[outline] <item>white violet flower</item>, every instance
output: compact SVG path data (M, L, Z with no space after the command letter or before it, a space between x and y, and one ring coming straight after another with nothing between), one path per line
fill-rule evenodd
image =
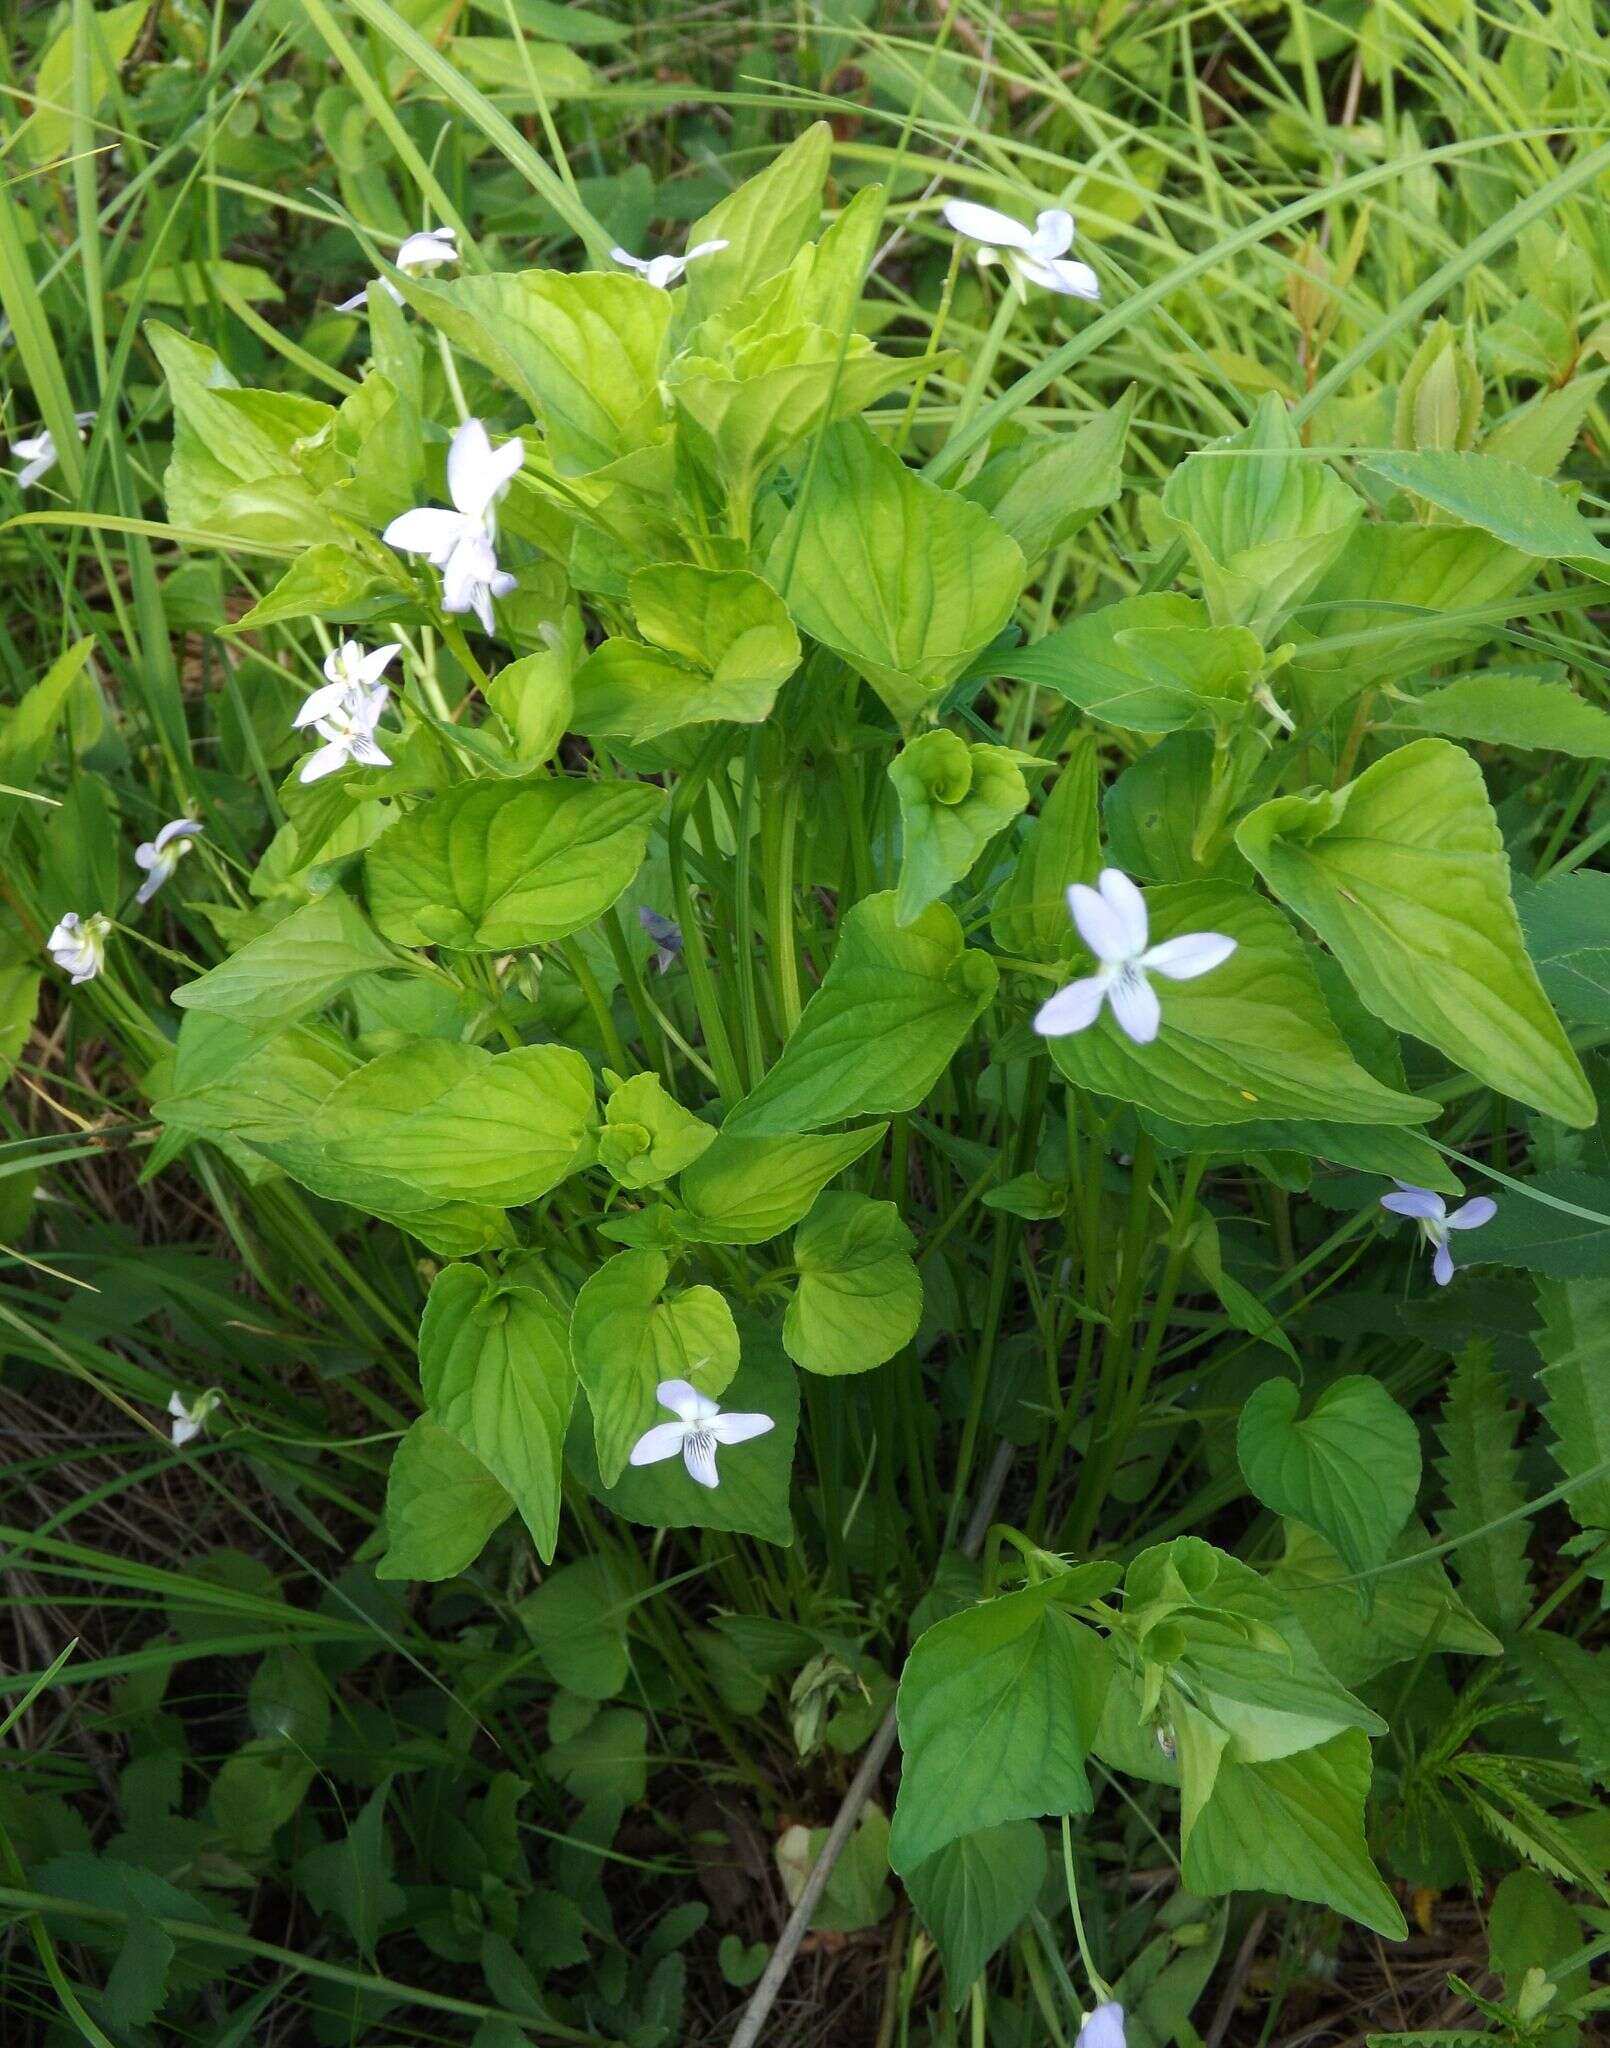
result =
M53 435L47 427L34 436L14 440L11 444L11 454L22 458L23 465L15 474L19 489L27 489L42 479L59 461L59 451ZM84 439L84 430L95 421L97 414L91 410L74 414L80 442Z
M449 226L413 233L403 241L394 260L396 268L406 275L413 275L459 259L455 231ZM345 300L338 303L336 310L346 312L360 310L367 305L367 285ZM382 277L374 280L399 305L404 303L403 294L389 278Z
M524 444L517 435L494 450L482 421L471 418L455 430L447 460L447 482L455 510L432 507L417 508L401 514L384 530L383 541L404 552L422 554L443 574L443 609L453 614L474 611L488 635L494 632L493 599L507 596L515 587L515 577L499 569L495 552L495 501L524 462Z
M1033 230L998 210L967 200L950 198L941 209L946 222L958 235L981 246L977 260L982 266L997 261L1005 263L1021 297L1031 283L1056 293L1094 300L1100 298L1100 282L1090 265L1066 257L1074 238L1074 216L1062 208L1039 211Z
M1381 1197L1381 1206L1390 1212L1416 1220L1424 1239L1433 1249L1433 1277L1439 1286L1447 1286L1453 1277L1455 1268L1449 1241L1449 1231L1481 1228L1495 1216L1498 1204L1488 1196L1471 1197L1450 1214L1441 1194L1399 1181L1398 1192Z
M1098 2004L1084 2020L1077 2038L1077 2048L1126 2048L1124 2009L1116 2000Z
M628 1456L633 1467L657 1463L680 1453L690 1476L700 1485L714 1489L718 1484L716 1446L738 1444L771 1431L775 1419L760 1413L722 1413L717 1402L699 1393L687 1380L671 1379L657 1385L657 1401L679 1418L673 1422L653 1425L639 1438Z
M400 643L391 643L367 652L355 641L345 641L325 659L324 672L328 681L306 699L292 724L297 730L312 725L326 743L304 761L298 778L303 783L311 783L351 763L368 766L389 767L392 762L373 737L389 698L389 687L378 679L400 649Z
M73 986L84 984L97 976L104 964L107 937L110 930L109 920L99 912L82 919L77 912L68 912L60 919L47 940L47 949L54 963L69 975Z
M1223 963L1237 948L1235 939L1216 933L1186 933L1151 947L1147 908L1139 888L1119 870L1103 869L1096 888L1074 883L1067 892L1070 911L1081 938L1099 963L1097 972L1060 989L1041 1006L1034 1019L1034 1031L1045 1037L1063 1036L1083 1030L1097 1020L1104 1002L1110 1003L1115 1020L1132 1042L1147 1045L1157 1037L1161 1019L1159 999L1148 977L1155 973L1177 982L1197 978Z
M171 1431L172 1442L177 1447L183 1446L202 1432L211 1413L218 1407L221 1398L217 1390L209 1390L198 1396L193 1403L187 1404L179 1390L175 1389L170 1394L167 1411L172 1418Z
M164 825L153 840L139 844L134 853L135 864L146 871L147 878L136 892L136 901L143 905L149 902L173 875L182 856L190 850L191 841L202 834L203 826L188 818L178 818Z
M647 259L636 257L620 246L613 247L611 254L614 261L640 275L651 285L658 289L668 289L682 279L689 264L701 258L726 249L729 245L727 239L712 239L693 246L680 257L666 253Z

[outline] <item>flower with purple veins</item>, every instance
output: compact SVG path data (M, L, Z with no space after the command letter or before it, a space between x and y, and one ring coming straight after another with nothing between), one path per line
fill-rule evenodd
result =
M674 1422L654 1424L637 1440L628 1457L634 1468L681 1455L689 1475L700 1485L713 1490L719 1483L716 1459L717 1445L735 1445L771 1431L775 1419L761 1413L723 1413L715 1400L698 1392L688 1380L671 1379L657 1385L657 1400L677 1418Z
M1397 1183L1398 1192L1381 1197L1381 1206L1390 1212L1416 1221L1425 1240L1433 1249L1433 1276L1439 1287L1448 1285L1456 1270L1449 1241L1450 1231L1480 1228L1492 1219L1498 1206L1492 1198L1483 1195L1467 1200L1450 1214L1441 1194L1401 1182Z
M1118 1025L1135 1044L1149 1044L1157 1037L1161 1020L1160 1001L1148 978L1155 973L1177 982L1197 978L1222 964L1237 948L1237 940L1218 933L1186 933L1151 946L1146 902L1137 886L1118 869L1103 869L1096 888L1074 883L1067 891L1070 912L1082 939L1099 964L1097 972L1061 988L1041 1006L1034 1019L1035 1032L1052 1038L1078 1032L1095 1023L1105 1002L1110 1004Z

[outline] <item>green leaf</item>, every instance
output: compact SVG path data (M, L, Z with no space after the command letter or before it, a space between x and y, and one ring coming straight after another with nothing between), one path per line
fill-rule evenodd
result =
M448 1431L429 1416L421 1416L413 1423L395 1450L388 1476L385 1515L388 1549L376 1567L376 1578L437 1581L453 1578L471 1566L492 1534L513 1510L514 1504L504 1486Z
M1546 1363L1538 1379L1546 1395L1542 1411L1552 1433L1550 1450L1565 1479L1576 1483L1565 1502L1581 1529L1610 1530L1610 1377L1603 1365L1610 1348L1610 1281L1586 1280L1565 1283L1549 1281L1538 1284L1538 1303L1544 1314L1544 1328L1536 1341Z
M968 743L941 727L908 742L886 770L898 796L903 834L903 849L896 903L897 921L905 926L967 874L986 846L1026 808L1029 794L1018 759L1009 748Z
M1470 756L1443 740L1427 738L1388 754L1338 792L1276 799L1255 809L1237 830L1237 843L1273 891L1315 929L1339 961L1364 1005L1392 1027L1423 1038L1488 1085L1575 1126L1594 1122L1597 1108L1583 1073L1530 965L1510 892L1508 862L1480 770Z
M785 606L768 584L748 572L712 570L683 564L663 564L636 571L628 581L628 592L639 629L651 646L622 638L606 640L579 668L573 680L575 729L600 737L642 742L693 723L763 721L770 713L778 689L800 663L800 643Z
M1610 558L1573 502L1555 485L1515 463L1491 454L1439 450L1416 453L1398 452L1370 457L1366 470L1393 487L1408 491L1468 526L1478 528L1527 555L1549 559Z
M361 974L398 964L395 956L344 892L333 890L286 917L215 968L174 990L173 1000L182 1009L205 1011L248 1025L267 1028L283 1027L325 1006Z
M950 2004L958 2007L989 1961L1033 1909L1046 1878L1047 1861L1042 1830L1030 1820L1018 1820L987 1828L952 1841L906 1873L905 1884L916 1911L940 1952Z
M294 1866L296 1884L317 1912L344 1925L364 1959L372 1961L382 1928L405 1910L405 1893L392 1879L392 1853L383 1822L390 1786L388 1777L367 1800L342 1842L324 1844L305 1853Z
M744 1135L797 1133L868 1113L891 1113L915 1108L924 1099L997 989L996 966L986 953L966 947L959 922L947 907L935 903L903 929L896 921L896 897L887 891L864 899L846 913L824 983L810 999L774 1067L728 1116L723 1130Z
M1529 952L1546 995L1562 1017L1570 1022L1600 1029L1610 1027L1610 875L1584 869L1552 874L1540 884L1523 877L1516 879L1515 900Z
M421 1382L432 1417L498 1480L518 1509L545 1564L552 1559L557 1536L564 1444L577 1383L563 1314L533 1287L493 1283L479 1267L451 1264L435 1276L422 1318L419 1342Z
M829 1874L809 1924L813 1933L853 1934L873 1927L888 1914L894 1900L888 1884L888 1822L878 1805L868 1802ZM774 1853L789 1903L796 1903L825 1845L828 1829L809 1829L797 1822L779 1837Z
M1048 961L1060 958L1070 949L1071 928L1065 891L1072 882L1094 883L1101 866L1097 801L1099 766L1093 734L1077 735L1062 770L1030 826L1012 870L995 894L990 929L997 945L1005 952Z
M731 1310L717 1290L705 1285L668 1290L669 1261L655 1249L632 1249L614 1255L583 1284L574 1304L570 1336L574 1362L591 1409L598 1464L606 1487L616 1484L632 1447L654 1422L666 1420L655 1395L659 1382L683 1377L708 1396L721 1397L739 1367L740 1345Z
M80 102L75 83L80 61L79 35L85 36L82 60L86 89L83 113L90 122L117 82L117 74L131 53L149 16L148 0L124 0L124 4L69 13L41 57L34 88L35 108L12 134L13 145L21 144L23 161L39 165L68 153L73 147L76 113Z
M719 1486L709 1490L692 1479L679 1456L640 1468L621 1467L616 1484L605 1484L600 1472L601 1455L595 1447L600 1418L595 1408L592 1429L579 1409L566 1450L571 1469L597 1498L619 1516L654 1529L697 1527L752 1535L782 1547L794 1541L789 1499L799 1412L798 1381L772 1327L747 1316L742 1319L742 1361L720 1395L723 1409L769 1415L774 1429L747 1442L717 1449ZM707 1376L672 1365L672 1370L709 1392ZM654 1406L649 1421L666 1421L666 1412Z
M1536 1629L1515 1635L1508 1651L1520 1678L1551 1724L1559 1730L1582 1769L1603 1788L1610 1789L1610 1654L1603 1649L1590 1650L1572 1638L1555 1631Z
M881 1121L853 1131L822 1136L745 1137L723 1129L712 1146L681 1175L680 1192L687 1211L677 1219L680 1234L695 1242L755 1245L776 1236L805 1216L827 1182L881 1141L889 1126Z
M320 1114L323 1157L333 1169L392 1175L430 1201L467 1201L507 1208L537 1201L582 1163L594 1114L592 1074L581 1054L560 1045L523 1046L497 1056L459 1041L417 1040L362 1067L327 1097Z
M1497 1215L1475 1235L1461 1243L1457 1257L1462 1264L1493 1264L1513 1266L1561 1280L1610 1278L1610 1222L1597 1220L1610 1217L1610 1178L1567 1168L1532 1175L1524 1184L1529 1196L1516 1193L1500 1201ZM1589 1216L1570 1213L1552 1204L1549 1198L1594 1212Z
M33 1025L43 978L39 970L26 962L0 957L0 1085L8 1080L25 1045Z
M605 1104L605 1123L599 1134L599 1161L622 1186L637 1189L659 1184L693 1164L716 1140L716 1129L675 1102L654 1074L644 1073L623 1081L610 1077L610 1092Z
M414 600L401 574L388 575L351 549L334 542L322 542L299 555L272 589L233 625L237 633L308 617L355 622L394 617Z
M807 128L759 173L729 194L688 229L686 247L710 240L725 240L729 247L691 264L682 290L684 327L691 327L717 309L733 303L786 268L821 219L823 191L831 157L832 137L828 123L819 120Z
M1248 627L1264 641L1341 552L1363 512L1362 500L1301 444L1297 430L1280 400L1266 394L1249 426L1192 454L1172 472L1161 496L1161 513L1189 547L1215 625Z
M1519 1418L1492 1363L1490 1347L1477 1342L1460 1354L1444 1397L1439 1433L1444 1455L1439 1462L1449 1500L1437 1522L1440 1539L1458 1546L1451 1556L1465 1600L1486 1625L1510 1637L1531 1608L1531 1592L1526 1555L1529 1525L1522 1514L1527 1499L1517 1473L1518 1457L1515 1444ZM1498 1529L1488 1526L1512 1515L1516 1518Z
M1182 1834L1182 1875L1187 1888L1207 1897L1238 1889L1273 1891L1278 1897L1324 1903L1392 1940L1404 1939L1408 1930L1400 1909L1370 1861L1364 1833L1364 1810L1371 1770L1368 1737L1349 1728L1319 1746L1285 1758L1254 1764L1223 1757L1209 1798Z
M1586 759L1610 759L1610 714L1587 702L1566 683L1519 671L1493 669L1466 676L1411 702L1393 706L1393 725L1478 743L1500 745L1527 751L1548 750Z
M1347 1564L1325 1539L1299 1520L1284 1523L1285 1553L1268 1574L1268 1585L1291 1606L1328 1672L1345 1687L1360 1687L1389 1666L1418 1658L1430 1648L1439 1654L1498 1656L1504 1648L1456 1595L1440 1558L1417 1556L1433 1546L1423 1525L1412 1516L1390 1552L1391 1569L1369 1582L1370 1599L1366 1609ZM1413 1565L1400 1562L1415 1555Z
M801 628L845 658L870 682L897 719L908 723L990 643L1011 616L1027 569L1018 547L979 507L916 476L861 423L849 421L831 430L821 442L808 494L795 510L773 549L768 575L784 592Z
M92 636L77 641L67 648L5 714L0 727L0 782L17 791L31 785L49 753L74 683L85 669L96 644ZM0 805L12 801L0 793Z
M981 507L1018 545L1027 563L1035 564L1073 538L1099 512L1121 496L1123 449L1139 389L1131 384L1118 402L1072 432L1036 436L991 458L963 488L962 495Z
M1239 722L1265 659L1260 641L1242 626L1210 625L1203 605L1175 594L1153 594L1130 598L1081 615L1051 635L999 659L998 673L1048 688L1102 722L1128 730L1161 733L1191 729L1207 731L1225 722Z
M1355 1572L1383 1564L1415 1503L1421 1471L1419 1435L1412 1420L1377 1380L1356 1374L1336 1380L1320 1394L1306 1418L1298 1422L1299 1389L1284 1377L1266 1380L1243 1405L1237 1432L1237 1456L1252 1493L1268 1508L1308 1523L1331 1543Z
M910 1254L914 1241L894 1204L847 1192L823 1193L793 1241L798 1280L783 1321L783 1343L791 1359L810 1371L832 1375L856 1373L881 1365L912 1340L922 1315L922 1285Z
M539 270L470 274L445 283L398 276L398 289L448 340L485 366L525 402L543 426L549 452L561 471L593 471L664 437L665 417L659 386L661 353L672 312L669 295L628 274Z
M1247 890L1216 882L1192 882L1146 891L1152 943L1186 932L1214 931L1237 939L1237 951L1222 965L1188 984L1153 979L1162 1007L1162 1029L1150 1045L1136 1045L1118 1026L1106 1007L1095 1026L1048 1041L1056 1067L1076 1084L1137 1104L1184 1124L1231 1124L1286 1117L1318 1122L1402 1124L1424 1119L1430 1106L1378 1082L1353 1059L1333 1022L1302 944L1276 908ZM1091 969L1076 962L1075 976Z
M624 1688L631 1668L626 1630L635 1592L619 1558L597 1554L559 1568L521 1602L518 1610L522 1626L540 1651L551 1677L566 1690L588 1700L608 1700Z
M777 332L763 321L755 333L737 338L719 361L692 355L679 358L667 373L666 388L677 409L679 446L706 471L727 498L731 523L745 530L755 490L764 477L826 426L859 414L919 372L915 357L882 355L859 333L849 337L812 324Z
M1084 1766L1100 1705L1093 1636L1059 1604L1056 1580L988 1601L934 1625L918 1638L906 1662L897 1698L903 1769L890 1846L890 1863L903 1878L955 1839L1008 1821L1090 1811L1093 1800Z
M664 791L641 782L585 782L551 777L532 781L476 781L448 791L397 822L365 857L366 892L377 925L400 944L498 952L549 943L587 926L620 898L642 865L650 830L664 800Z

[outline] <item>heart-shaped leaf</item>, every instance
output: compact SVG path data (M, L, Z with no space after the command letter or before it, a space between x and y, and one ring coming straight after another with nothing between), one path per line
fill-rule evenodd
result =
M1304 1522L1324 1537L1355 1572L1383 1565L1413 1507L1421 1473L1421 1444L1413 1421L1376 1379L1356 1374L1336 1381L1319 1396L1308 1416L1298 1421L1299 1389L1283 1377L1268 1380L1245 1402L1238 1425L1237 1448L1242 1471L1252 1492L1266 1507Z

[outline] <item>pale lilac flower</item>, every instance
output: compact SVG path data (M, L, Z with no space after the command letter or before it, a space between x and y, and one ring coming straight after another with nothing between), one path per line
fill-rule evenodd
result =
M450 226L413 233L402 242L395 259L395 267L405 275L414 275L457 260L456 232ZM367 285L349 298L337 304L336 310L347 312L363 309L367 303ZM388 277L374 280L399 305L404 303L403 294Z
M407 511L387 525L384 542L405 552L423 554L443 575L443 609L451 614L474 611L488 635L494 632L493 599L508 596L515 587L515 577L500 569L495 555L495 502L524 461L524 444L517 435L494 450L482 421L471 418L455 431L447 459L447 482L455 510L427 506Z
M218 1407L221 1398L217 1390L209 1390L197 1397L193 1404L188 1403L176 1388L170 1394L167 1411L172 1418L171 1431L172 1442L177 1447L182 1447L202 1432L211 1413Z
M82 919L77 912L68 912L60 919L47 940L47 949L55 965L68 974L73 985L87 983L98 975L104 964L107 937L110 930L109 920L99 912Z
M311 725L326 742L303 762L298 780L309 784L350 764L387 767L392 762L373 737L389 698L389 687L378 679L401 648L394 642L366 652L356 641L345 641L327 657L323 668L328 681L305 700L292 724L297 730Z
M689 264L701 258L726 249L729 245L726 239L711 239L691 247L680 257L666 253L647 259L636 257L620 246L613 247L611 254L614 261L640 275L651 285L659 289L668 289L682 278Z
M1070 911L1081 938L1099 963L1097 972L1060 989L1041 1006L1034 1019L1035 1031L1050 1038L1082 1031L1096 1021L1104 1001L1110 1003L1115 1020L1133 1043L1148 1044L1157 1037L1161 1016L1159 1000L1148 976L1155 973L1175 981L1191 980L1221 965L1237 949L1235 939L1216 933L1187 933L1150 947L1147 909L1140 891L1120 870L1103 869L1096 888L1074 883L1067 892Z
M34 436L14 440L11 444L11 453L23 459L23 465L15 474L19 489L27 489L42 479L59 460L59 452L53 434L47 427ZM91 410L75 413L74 417L80 442L84 439L84 429L95 421L97 414Z
M1100 282L1090 265L1066 257L1074 238L1074 216L1062 208L1039 211L1033 230L998 210L967 200L953 198L944 202L943 215L948 225L965 239L980 244L979 265L1000 261L1005 264L1020 295L1025 297L1029 283L1059 294L1099 300Z
M190 850L191 841L202 833L204 827L190 818L180 818L163 825L153 841L140 843L134 853L135 864L147 872L147 878L136 892L136 901L143 905L149 902L173 875L182 856Z
M646 905L639 905L638 910L639 925L655 945L655 965L658 972L663 974L676 964L682 953L683 935L678 925Z
M633 1467L657 1463L680 1453L690 1476L700 1485L714 1489L718 1483L716 1446L734 1445L762 1435L775 1427L774 1419L761 1413L722 1413L717 1402L699 1393L687 1380L671 1379L657 1385L657 1401L679 1418L673 1422L653 1425L639 1438L628 1456Z
M1470 1198L1450 1214L1441 1194L1399 1181L1398 1192L1381 1197L1381 1206L1390 1212L1416 1220L1425 1241L1433 1248L1433 1276L1438 1286L1446 1286L1453 1278L1455 1267L1449 1242L1449 1231L1481 1228L1494 1217L1498 1204L1487 1195Z
M1124 2009L1117 2001L1107 2001L1097 2005L1084 2021L1077 2039L1077 2048L1126 2048Z

